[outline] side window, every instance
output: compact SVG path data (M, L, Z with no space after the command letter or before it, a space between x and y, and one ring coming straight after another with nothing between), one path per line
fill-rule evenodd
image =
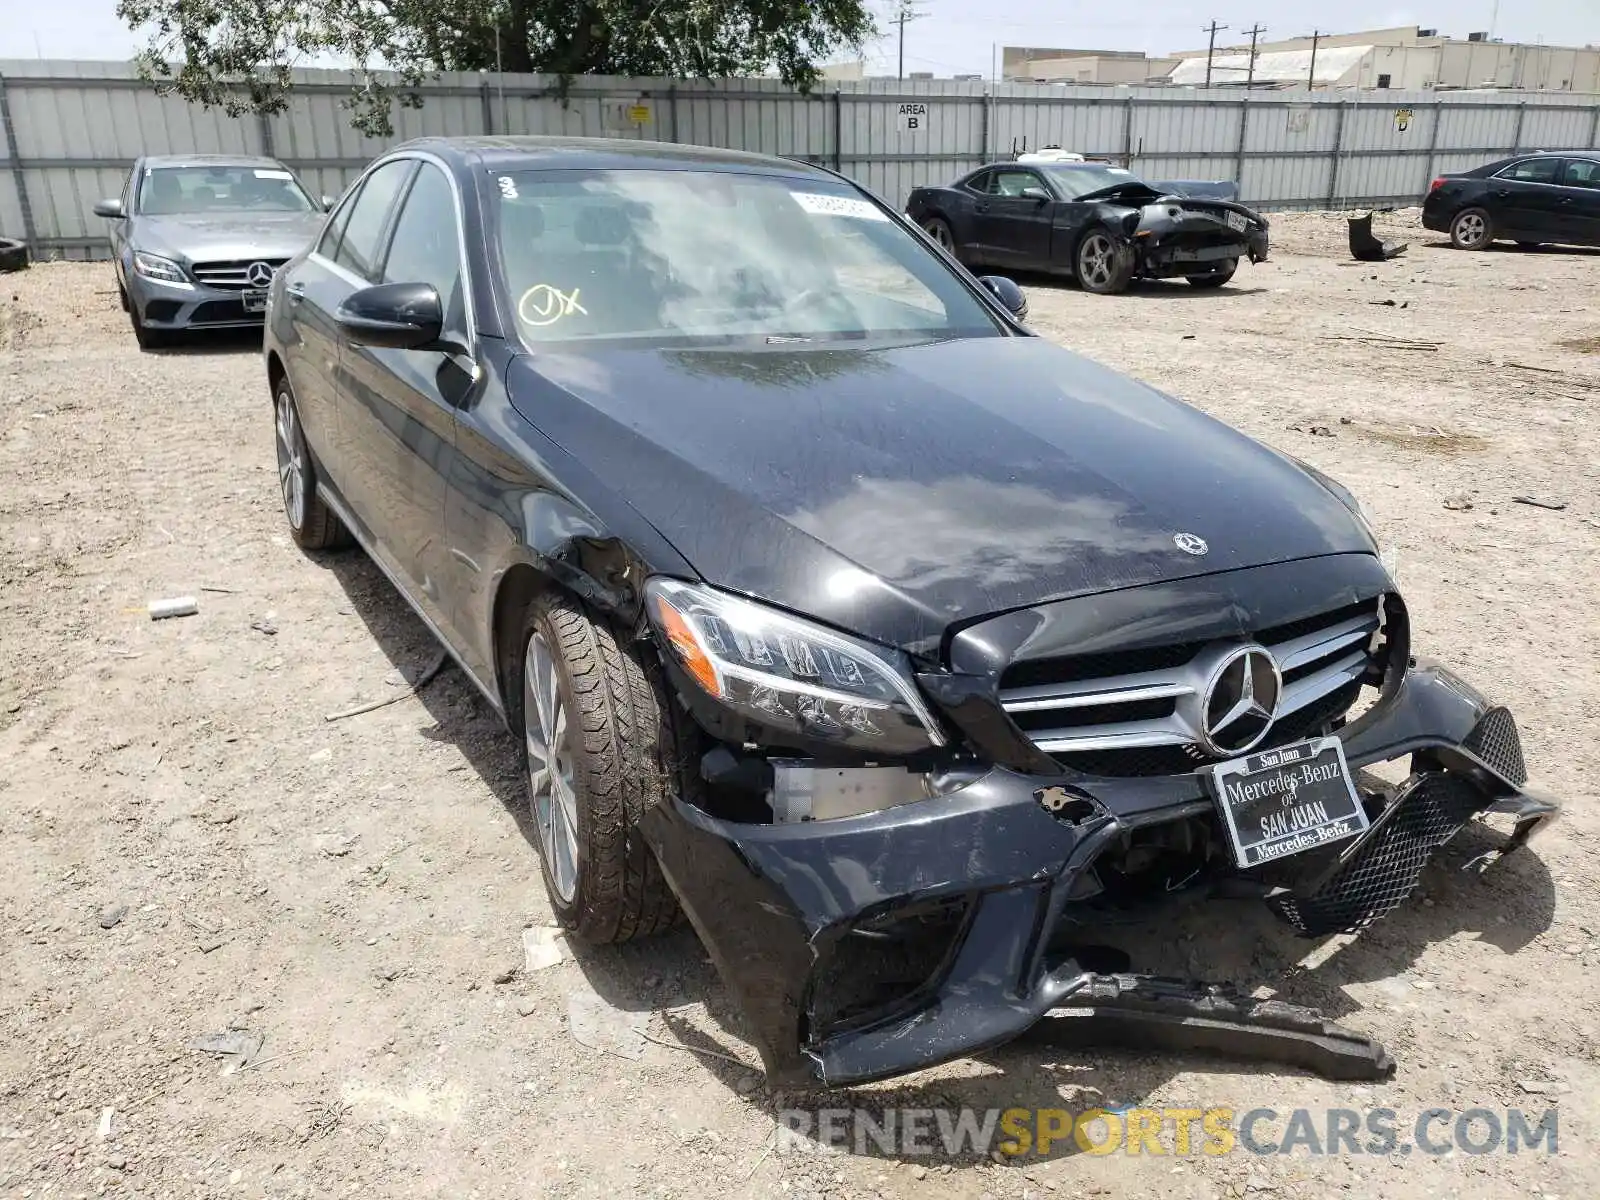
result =
M976 174L968 179L965 185L969 190L981 194L989 194L994 172L984 171Z
M375 282L379 249L387 218L396 197L414 167L414 160L400 159L382 165L368 176L359 193L353 198L334 257L335 262L364 279Z
M1560 182L1568 187L1600 188L1600 162L1592 160L1573 159L1566 160Z
M1540 157L1526 160L1513 164L1501 170L1497 177L1517 181L1541 183L1555 183L1562 160L1549 157Z
M1043 187L1042 181L1032 171L1000 170L994 173L995 183L993 190L997 195L1015 197L1021 196L1024 189L1031 187Z
M335 260L340 241L353 209L356 197L353 189L350 198L336 209L327 222L316 247L316 253L331 261Z
M455 317L460 303L461 259L453 188L444 173L431 163L422 163L397 219L382 277L384 283L429 283L437 290L449 315Z

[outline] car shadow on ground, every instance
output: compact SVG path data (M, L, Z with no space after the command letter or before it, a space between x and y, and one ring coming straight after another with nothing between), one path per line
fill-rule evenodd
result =
M1411 899L1354 939L1304 939L1257 901L1209 901L1122 926L1094 926L1094 941L1123 952L1135 971L1234 985L1247 995L1264 988L1279 1000L1320 1009L1330 1021L1360 1014L1368 1005L1347 989L1372 987L1372 1004L1422 997L1409 973L1429 946L1466 932L1513 955L1550 927L1555 913L1554 884L1536 849L1515 852L1480 873L1464 868L1478 856L1505 843L1503 831L1472 821L1432 861ZM692 931L682 926L664 935L621 946L567 945L593 991L622 1013L659 1015L650 1038L681 1048L710 1076L775 1117L782 1109L815 1115L825 1109L857 1109L876 1120L889 1108L1086 1108L1134 1105L1180 1073L1278 1076L1298 1069L1273 1063L1186 1054L1157 1056L1118 1049L1051 1048L1052 1017L1013 1043L971 1056L966 1074L914 1077L903 1084L831 1091L801 1089L751 1090L750 1081L758 1060L741 1015ZM531 887L540 872L536 833L529 817L517 744L466 676L452 663L417 696L433 723L422 736L456 746L485 786L513 817L527 845L526 867ZM411 679L438 655L438 643L376 566L359 549L317 557L334 575L356 613L397 672ZM884 1158L902 1157L868 1140L850 1149ZM1069 1137L1053 1154L1080 1152ZM711 1029L690 1009L703 1003ZM940 1149L940 1161L964 1161Z
M1497 241L1479 251L1462 251L1462 253L1505 254L1525 255L1532 254L1577 257L1587 257L1600 256L1600 248L1542 243L1535 245L1524 245L1507 241ZM1457 250L1447 238L1436 238L1414 243L1413 245L1424 249Z
M1182 278L1153 280L1145 279L1134 280L1122 295L1143 298L1206 300L1221 298L1233 298L1263 293L1269 289L1262 287L1245 286L1238 282L1232 282L1219 288L1207 288L1195 287ZM1059 291L1082 291L1075 280L1060 276L1015 271L1010 277L1018 284L1026 287Z

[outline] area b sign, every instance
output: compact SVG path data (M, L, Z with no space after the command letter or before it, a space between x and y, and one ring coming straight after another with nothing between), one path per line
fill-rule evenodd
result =
M925 130L927 126L927 104L919 102L911 102L898 104L898 123L900 130L908 132L920 132Z

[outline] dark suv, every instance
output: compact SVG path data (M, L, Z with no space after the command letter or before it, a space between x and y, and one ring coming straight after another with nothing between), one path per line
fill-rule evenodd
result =
M1600 151L1542 152L1503 159L1463 173L1443 175L1433 181L1422 211L1425 228L1448 233L1456 248L1479 251L1497 240L1511 240L1527 248L1547 243L1600 247Z
M483 139L413 142L378 159L337 208L317 243L278 272L270 293L266 359L287 525L303 548L359 542L439 638L524 747L530 816L553 912L578 936L603 943L654 932L687 915L740 1003L770 1072L843 1083L896 1074L1006 1040L1061 1004L1115 1002L1134 976L1097 976L1081 945L1130 912L1220 893L1263 901L1304 934L1360 929L1403 901L1435 848L1491 808L1518 817L1516 845L1556 810L1529 794L1513 717L1442 666L1414 656L1404 605L1355 497L1332 480L1188 406L1029 333L1014 284L974 278L895 210L836 174L798 162L647 142ZM1182 1024L1188 1043L1216 1032L1227 1013L1204 993L1205 1031ZM1289 1039L1280 1009L1250 1006L1277 1046ZM1157 990L1138 1028L1192 996ZM1392 787L1358 768L1403 759Z

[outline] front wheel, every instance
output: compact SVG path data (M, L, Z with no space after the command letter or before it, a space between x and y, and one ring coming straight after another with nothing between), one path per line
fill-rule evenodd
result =
M1449 233L1452 244L1461 250L1483 250L1493 241L1492 220L1487 212L1480 208L1469 208L1461 211L1452 220Z
M548 895L559 922L587 943L617 943L663 930L676 922L679 909L657 862L638 829L649 809L668 803L676 755L659 669L642 651L620 644L612 630L567 596L553 592L534 602L523 630L520 709L531 816L536 831Z
M1220 288L1229 282L1236 274L1238 259L1222 260L1221 265L1208 273L1188 276L1187 280L1193 286L1198 288L1213 289Z
M1109 294L1125 291L1131 281L1133 270L1132 254L1117 242L1107 230L1097 229L1089 232L1080 243L1075 261L1077 281L1084 290L1096 294Z
M169 331L152 328L143 322L137 309L129 303L127 307L133 332L137 343L141 350L147 351L161 349L171 345L173 336Z

